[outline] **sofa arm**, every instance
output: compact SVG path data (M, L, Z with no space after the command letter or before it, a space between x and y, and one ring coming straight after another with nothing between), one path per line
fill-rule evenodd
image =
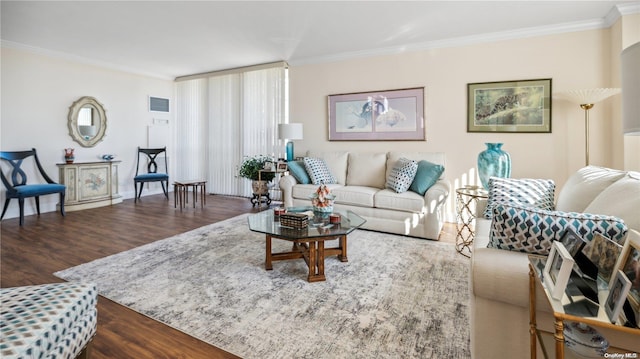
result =
M292 175L286 175L281 177L279 182L279 186L282 192L282 200L285 207L292 207L293 203L292 192L293 186L297 184L297 180Z
M451 190L451 182L445 179L440 179L432 186L427 190L424 196L425 200L425 204L427 209L427 213L431 214L439 211L446 202Z

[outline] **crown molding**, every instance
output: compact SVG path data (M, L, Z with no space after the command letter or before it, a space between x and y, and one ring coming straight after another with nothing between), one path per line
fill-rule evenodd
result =
M527 28L455 38L419 43L409 44L401 46L359 51L309 58L290 60L288 61L290 65L295 66L300 65L342 61L357 58L391 55L413 51L428 50L434 49L467 46L502 41L582 31L607 28L611 27L621 16L640 13L640 3L616 5L604 18L544 26Z
M138 69L125 66L116 65L109 62L100 61L83 57L62 52L45 49L15 42L4 40L0 40L0 46L3 48L7 48L20 50L31 53L50 57L84 64L128 73L138 75L160 79L174 81L173 77L142 71Z

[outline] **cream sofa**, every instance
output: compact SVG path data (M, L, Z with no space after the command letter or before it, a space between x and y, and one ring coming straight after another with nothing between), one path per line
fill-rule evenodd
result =
M491 220L478 217L476 224L476 234L471 261L470 290L471 345L472 357L478 359L507 358L529 358L529 297L528 259L526 253L498 249L488 248ZM609 215L622 218L629 229L627 237L640 238L640 172L626 172L592 166L581 169L571 176L556 197L555 209L561 211ZM603 329L599 329L610 342L612 346L640 352L640 337L632 334L622 334ZM547 331L553 332L553 320L548 303L542 295L542 289L539 285L537 289L537 316L538 326ZM483 208L479 205L478 214L482 214Z
M328 184L329 188L336 198L334 206L335 210L350 210L366 219L363 229L386 232L437 240L444 223L444 207L450 192L451 184L442 174L435 184L428 189L424 196L411 191L400 193L385 188L386 179L397 160L403 157L417 161L424 160L445 166L445 155L441 153L405 153L399 152L377 153L329 152L307 152L308 157L322 158L337 181L337 184ZM300 184L291 174L282 177L279 183L285 207L310 205L310 197L319 186L312 184Z

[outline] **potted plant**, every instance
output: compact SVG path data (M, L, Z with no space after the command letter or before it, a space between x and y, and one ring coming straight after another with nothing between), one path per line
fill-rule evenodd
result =
M268 194L268 188L267 183L271 181L275 176L275 172L263 172L260 176L259 171L265 168L265 163L274 161L270 157L261 155L249 156L244 158L239 170L239 176L252 180L252 187L254 195L263 195Z

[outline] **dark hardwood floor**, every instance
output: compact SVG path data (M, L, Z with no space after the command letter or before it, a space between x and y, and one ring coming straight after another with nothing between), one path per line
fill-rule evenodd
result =
M131 199L117 205L67 213L65 218L57 212L45 213L39 216L26 216L24 226L20 227L17 218L1 221L0 287L9 287L59 282L63 281L54 276L54 272L133 248L245 213L257 211L246 198L211 195L207 196L205 209L198 204L195 210L191 205L182 211L174 207L173 198L168 202L163 195L154 195L143 198L136 203ZM202 342L103 297L98 298L98 330L93 342L91 357L95 359L106 358L238 358L233 355L206 343ZM440 240L451 242L455 241L455 225L447 224Z

